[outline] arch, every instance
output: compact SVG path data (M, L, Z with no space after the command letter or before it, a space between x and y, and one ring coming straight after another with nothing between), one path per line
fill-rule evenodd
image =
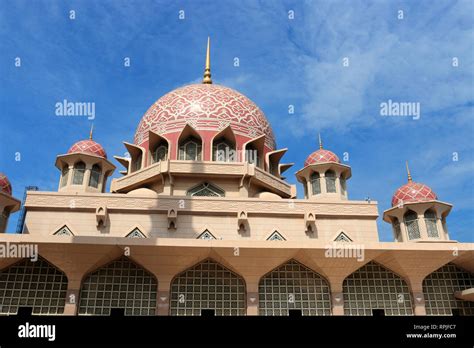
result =
M405 280L390 270L373 261L371 261L360 268L344 279L343 285L344 307L344 315L373 315L375 310L383 310L385 315L395 316L398 315L413 315L411 295Z
M140 230L139 228L134 228L131 232L126 235L126 238L147 238Z
M206 182L199 184L189 189L186 194L188 196L205 196L220 197L224 197L225 195L225 191L218 187L210 183Z
M260 168L263 168L263 159L265 140L265 135L261 135L244 143L242 148L245 156L243 160L254 165Z
M353 240L343 231L341 231L334 240L336 242L352 242Z
M310 177L311 186L313 195L321 194L321 183L320 174L317 172L313 172Z
M43 258L39 256L37 261L34 262L29 259L24 259L0 271L0 314L13 315L18 314L18 309L22 307L27 307L32 308L32 315L63 315L66 297L68 280L66 274Z
M169 142L167 138L154 132L149 129L148 136L149 142L148 146L149 152L149 163L151 164L166 160L170 157L170 147Z
M100 183L102 172L102 170L99 164L94 164L91 169L91 172L88 186L95 188L98 188Z
M69 174L69 167L66 163L62 168L61 173L61 177L60 186L61 188L67 185Z
M83 161L79 161L74 164L73 175L73 180L72 184L75 185L82 185L83 183L84 176L86 167L85 163Z
M237 143L235 135L230 125L229 125L223 129L219 132L212 138L210 143L212 152L210 157L213 161L230 162L236 162L237 160L236 145Z
M207 229L203 231L196 239L210 240L214 240L217 238Z
M327 281L319 274L295 260L291 259L262 277L259 282L259 315L289 315L289 310L300 310L302 315L331 315L331 310L330 289Z
M327 193L336 193L336 173L332 170L330 169L325 172L326 190Z
M270 234L270 236L265 240L270 241L286 241L286 237L285 239L279 232L275 230L275 231Z
M178 138L178 143L177 156L178 160L185 160L202 161L202 148L203 144L202 139L198 132L192 127L188 124L186 124Z
M246 287L243 278L228 269L212 259L206 259L191 267L178 275L172 280L171 285L170 311L171 315L186 315L188 316L201 315L201 310L214 310L216 316L235 315L246 315Z
M116 308L123 309L125 315L155 315L158 283L154 275L125 256L121 257L103 266L86 276L81 284L78 315L111 315L111 308Z
M404 220L406 227L408 235L408 239L411 240L417 239L421 238L419 226L418 221L418 217L417 213L411 210L407 210L404 215Z
M436 212L431 208L427 210L426 210L424 214L425 225L426 225L428 237L433 238L438 238L440 237L437 225L437 219Z
M433 272L424 279L422 284L425 301L426 315L465 315L474 316L474 302L461 300L455 297L456 292L471 288L474 288L474 274L466 271L458 267L452 263L448 263L437 270Z

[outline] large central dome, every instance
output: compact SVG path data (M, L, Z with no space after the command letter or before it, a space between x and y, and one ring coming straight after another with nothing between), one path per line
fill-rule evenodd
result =
M167 134L180 132L188 124L197 130L219 131L230 125L235 134L251 139L265 134L265 145L270 150L274 150L276 145L272 129L264 114L250 99L233 89L219 85L211 84L192 84L173 90L156 101L143 116L136 131L134 141L136 145L144 146L148 141L148 131L150 130L164 136Z

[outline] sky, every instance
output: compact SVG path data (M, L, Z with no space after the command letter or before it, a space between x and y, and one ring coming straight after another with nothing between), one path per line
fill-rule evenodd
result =
M65 153L74 142L88 138L90 126L94 122L94 139L103 145L110 157L126 153L122 141L132 142L134 133L143 114L158 98L177 87L197 81L202 77L207 36L212 37L212 81L236 89L254 101L263 111L272 125L279 148L289 148L282 161L296 163L285 174L289 183L297 184L300 199L303 191L294 175L309 154L318 148L317 133L321 133L325 148L334 152L352 168L352 177L347 184L350 199L378 201L378 228L381 241L393 241L391 226L380 219L384 210L389 209L393 192L407 181L405 161L409 162L414 181L429 185L441 200L454 205L447 221L451 239L474 243L474 194L472 176L474 169L474 60L473 1L432 0L410 1L279 1L275 0L173 1L125 0L37 1L0 0L0 171L6 174L12 183L14 196L21 198L26 185L35 185L44 191L57 191L60 173L54 164L57 155ZM96 116L92 122L85 116L63 117L55 115L55 104L64 100L76 102L95 102ZM380 105L389 101L419 106L419 116L383 116ZM8 232L15 232L18 213L10 218Z

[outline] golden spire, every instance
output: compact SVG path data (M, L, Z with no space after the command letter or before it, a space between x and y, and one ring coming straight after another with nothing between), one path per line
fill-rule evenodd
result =
M90 132L89 139L92 140L93 134L93 123L91 126Z
M407 160L406 162L406 167L408 178L408 182L411 183L412 181L412 177L409 169L408 162Z
M212 84L211 74L210 69L210 38L208 37L207 47L206 58L205 68L204 77L202 83L205 84Z
M322 149L323 149L323 147L320 133L318 133L319 144L319 148Z

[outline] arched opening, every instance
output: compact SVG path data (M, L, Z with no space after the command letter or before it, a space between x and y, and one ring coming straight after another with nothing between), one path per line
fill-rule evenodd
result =
M158 162L167 160L168 156L168 148L167 144L163 142L163 143L157 145L152 152L152 163L156 163Z
M89 186L94 188L98 188L101 179L101 175L102 173L100 165L96 164L95 163L92 167L89 182Z
M73 185L82 185L83 183L84 176L85 170L85 163L81 161L80 161L75 164L74 163L73 180Z
M435 211L431 209L428 209L424 214L424 218L427 230L428 237L435 238L439 238L439 233L437 225L437 219Z
M34 315L63 315L66 297L68 280L65 274L47 261L43 257L38 257L38 260L34 262L29 259L24 259L0 272L0 313L6 315L13 315L17 314L19 309L24 309Z
M142 162L143 156L141 153L132 159L132 172L134 172L140 170L142 166Z
M387 315L392 316L413 315L411 296L406 282L398 275L373 261L371 261L347 277L343 283L344 309L345 315Z
M418 217L417 213L411 210L408 210L404 215L404 220L408 235L408 239L411 240L418 239L422 236L420 236L420 231L418 221Z
M203 311L212 311L216 316L237 315L246 315L246 302L245 297L246 293L244 280L240 276L210 259L201 262L176 276L171 283L171 288L170 311L171 315L180 315L193 316L202 315Z
M69 174L69 169L68 165L64 165L62 168L61 172L61 176L60 187L63 187L67 185Z
M331 315L330 289L326 280L320 275L295 260L290 260L262 277L259 283L259 315L289 315L293 311L300 311L301 315Z
M192 135L181 142L179 146L179 160L185 160L200 161L202 157L202 145L200 140Z
M312 191L312 194L315 195L321 194L321 183L320 174L316 172L315 172L311 174L310 179Z
M334 171L333 170L329 170L325 172L326 189L327 193L336 193L336 175Z
M213 147L213 161L228 162L236 162L235 143L231 143L231 142L224 138L220 138L215 141Z
M111 315L112 310L118 310L122 311L124 315L135 315L140 316L155 315L156 306L157 290L158 285L155 277L145 269L124 256L92 272L83 280L80 292L79 315L91 315L106 316Z
M451 263L440 268L429 275L423 280L423 291L425 302L426 314L429 315L474 315L474 302L461 300L455 297L455 292L464 290L474 288L474 274L463 270Z

